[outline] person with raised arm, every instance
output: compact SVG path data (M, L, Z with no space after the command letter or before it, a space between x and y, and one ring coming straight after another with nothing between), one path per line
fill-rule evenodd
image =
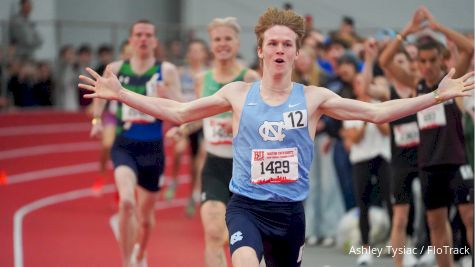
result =
M429 93L433 93L438 100L436 105L418 112L411 122L407 117L405 125L399 127L399 134L397 138L401 145L411 143L417 135L419 140L417 151L419 174L432 246L437 248L452 247L452 237L448 216L448 207L452 204L456 205L461 215L466 231L469 245L473 248L473 199L470 199L470 187L473 191L473 173L464 171L468 168L464 147L464 140L462 122L462 115L453 98L442 97L438 88L443 84L447 76L444 70L443 59L443 45L430 36L421 35L417 41L416 45L418 49L416 62L419 72L409 71L393 60L402 44L408 35L418 33L427 27L434 31L442 33L456 45L459 55L458 64L448 73L450 77L468 77L462 75L468 70L474 50L473 44L468 38L436 21L433 16L426 7L422 6L417 9L406 26L384 50L379 59L380 66L403 88L404 84L415 91L397 89L390 98L406 98L419 95L416 99ZM395 246L400 247L404 245L405 238L401 237L401 229L405 229L405 216L408 212L408 206L401 202L395 204L395 224L400 230L393 231L392 240ZM439 266L453 266L453 255L449 253L436 253L436 259ZM401 266L401 254L394 258L396 266Z

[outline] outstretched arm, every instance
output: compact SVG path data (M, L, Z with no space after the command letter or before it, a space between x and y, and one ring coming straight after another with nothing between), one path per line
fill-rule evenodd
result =
M395 120L409 115L425 109L431 106L459 96L469 96L468 91L474 89L474 81L471 79L475 72L467 73L463 77L456 79L451 79L456 70L452 69L444 78L439 85L438 89L431 93L412 98L392 100L380 103L368 103L350 99L342 98L335 94L329 90L325 90L322 94L324 99L319 108L323 113L337 119L346 120L361 120L376 123L383 123Z
M138 110L163 120L167 120L177 124L204 118L227 111L231 109L231 105L225 96L225 92L236 85L233 83L229 84L212 96L202 98L186 103L181 103L174 100L146 96L135 93L122 87L115 74L107 69L103 78L90 68L86 68L87 71L93 78L81 75L79 77L82 81L78 87L94 92L83 97L88 98L99 98L119 101Z

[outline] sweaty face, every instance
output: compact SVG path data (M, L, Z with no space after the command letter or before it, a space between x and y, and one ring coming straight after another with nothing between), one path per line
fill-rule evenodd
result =
M142 23L138 23L133 26L132 32L129 38L129 43L133 51L141 56L146 55L152 55L157 45L157 39L155 33L155 28L152 24Z
M435 49L423 50L419 50L418 53L418 60L417 58L418 67L423 78L427 80L436 80L440 74L441 70L442 62L442 58L441 54L439 54L438 50L434 48Z
M209 33L211 44L211 51L213 55L216 60L226 60L233 59L237 54L240 45L237 33L231 28L227 26L218 26L209 31Z
M289 72L293 69L293 64L297 56L297 45L296 47L297 34L286 26L276 25L266 30L263 35L262 47L258 47L258 56L263 59L264 71L268 70L276 74Z

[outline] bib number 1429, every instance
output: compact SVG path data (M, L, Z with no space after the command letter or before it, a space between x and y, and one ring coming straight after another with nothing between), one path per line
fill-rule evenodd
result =
M291 148L273 149L256 149L252 150L251 173L251 181L253 184L284 183L295 182L298 178L298 151L296 147L289 147Z
M288 160L283 160L285 161L271 161L266 163L262 162L260 163L261 167L261 174L263 175L267 173L265 172L272 174L284 174L289 173L290 169L290 164Z

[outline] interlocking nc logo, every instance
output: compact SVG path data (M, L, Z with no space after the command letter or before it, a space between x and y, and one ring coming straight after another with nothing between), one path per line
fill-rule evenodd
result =
M235 232L231 237L230 240L230 244L233 245L237 242L242 240L243 239L243 235L241 231L239 231Z
M286 135L281 131L284 129L284 125L285 125L283 121L275 122L264 121L264 122L259 128L259 133L265 142L266 141L283 141Z

